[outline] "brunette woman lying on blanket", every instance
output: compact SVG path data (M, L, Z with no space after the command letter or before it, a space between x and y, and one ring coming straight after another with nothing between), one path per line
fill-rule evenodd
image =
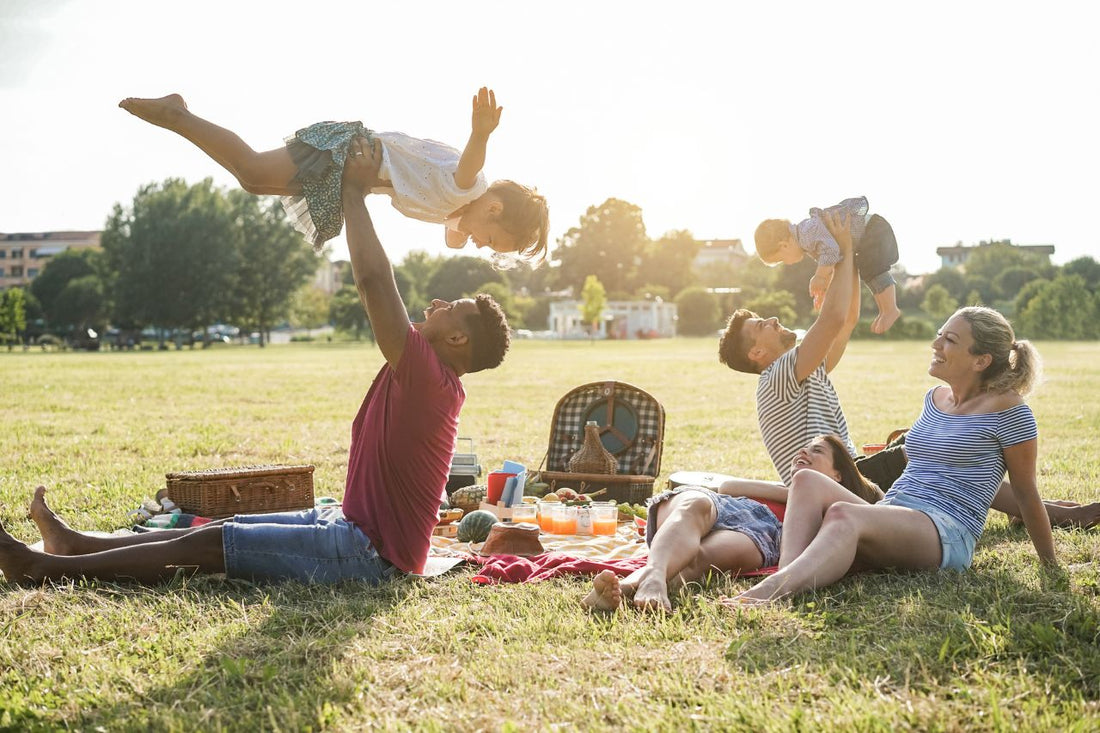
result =
M647 537L650 550L646 566L621 579L611 570L602 571L593 579L593 589L581 602L591 609L609 611L618 608L624 597L642 609L671 610L669 583L675 587L699 579L712 570L735 573L749 572L776 565L779 555L781 523L774 512L758 500L786 504L788 488L781 483L739 479L724 481L717 491L697 486L682 486L650 498ZM879 488L861 475L843 443L834 435L818 437L802 448L792 461L792 477L802 470L816 471L832 479L871 504L883 496Z

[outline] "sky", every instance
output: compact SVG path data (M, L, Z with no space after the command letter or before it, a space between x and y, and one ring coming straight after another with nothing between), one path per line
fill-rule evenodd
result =
M862 194L896 229L901 262L912 274L938 269L937 246L1007 238L1018 244L1055 244L1057 264L1084 255L1100 256L1100 229L1093 222L1100 191L1100 47L1093 32L1099 12L1080 2L715 2L630 0L529 2L277 2L190 0L186 3L73 0L0 0L0 233L102 228L115 203L128 204L140 186L171 177L235 187L234 179L184 139L131 116L116 106L123 97L182 93L193 112L236 132L256 150L276 148L295 130L321 120L361 120L369 127L440 140L461 149L469 134L470 97L484 84L494 89L504 114L490 141L485 171L489 179L508 178L538 187L550 204L552 242L578 223L587 209L612 197L640 206L649 236L686 229L698 239L740 238L751 253L753 229L764 218L802 219L808 209ZM382 196L368 199L381 240L396 262L414 248L444 254L441 227L402 218ZM333 241L334 257L347 257L343 237Z

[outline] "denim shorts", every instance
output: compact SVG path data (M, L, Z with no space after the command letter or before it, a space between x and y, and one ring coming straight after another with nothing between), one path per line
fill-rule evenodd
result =
M227 577L255 580L297 580L309 583L333 583L347 580L368 582L377 585L390 579L396 572L395 567L379 555L369 539L355 524L346 520L339 507L325 507L295 512L235 516L222 527L225 564Z
M762 567L769 567L778 564L781 529L781 523L772 511L763 504L746 497L735 497L694 486L682 486L656 495L647 501L651 519L655 519L654 509L659 504L683 492L692 491L705 495L715 507L717 518L711 530L730 530L746 535L755 545L763 557ZM646 532L647 544L651 544L656 531L656 521L647 521Z
M940 569L966 570L971 567L976 539L962 524L938 508L929 505L921 499L900 493L880 502L879 505L886 505L904 507L916 510L928 516L936 527L940 539L942 556Z

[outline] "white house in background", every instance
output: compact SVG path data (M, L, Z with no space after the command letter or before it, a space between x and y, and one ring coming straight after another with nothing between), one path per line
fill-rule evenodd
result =
M750 256L745 250L740 239L714 239L712 240L699 240L700 248L692 264L693 271L700 274L708 272L717 267L724 267L728 269L739 269Z
M327 255L323 255L314 276L313 285L329 295L335 294L343 285L343 274L350 266L350 262L345 260L329 261Z
M631 339L644 338L670 338L676 336L676 323L678 316L678 309L675 303L666 302L659 298L649 300L621 301L607 301L595 338ZM550 330L560 338L589 338L587 326L582 320L579 300L572 299L552 302L550 306L549 321Z
M968 246L960 244L946 247L938 247L936 252L941 258L941 267L964 268L971 254L983 247L988 247L988 243L972 246ZM1019 249L1049 258L1055 251L1055 245L1011 245Z

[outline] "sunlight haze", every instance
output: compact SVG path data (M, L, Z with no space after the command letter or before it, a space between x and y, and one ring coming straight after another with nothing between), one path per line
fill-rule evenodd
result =
M1073 3L894 3L496 2L358 3L192 2L15 2L0 4L0 162L0 232L102 228L115 202L129 203L140 185L170 177L235 186L233 178L181 137L143 122L116 107L121 98L181 92L194 112L236 132L255 149L273 149L297 129L324 119L360 119L369 127L437 139L461 149L468 137L470 98L482 84L493 88L505 112L489 144L485 174L537 186L550 204L552 241L562 236L591 207L613 196L641 207L649 236L686 228L698 239L740 238L751 253L753 228L765 217L802 218L807 209L863 193L897 231L901 263L914 273L938 269L937 246L1007 238L1018 244L1055 244L1058 264L1100 250L1092 217L1098 191L1100 56L1083 4ZM444 254L442 228L400 217L381 196L368 199L382 241L397 261L413 248ZM343 237L333 241L335 257L347 256Z

